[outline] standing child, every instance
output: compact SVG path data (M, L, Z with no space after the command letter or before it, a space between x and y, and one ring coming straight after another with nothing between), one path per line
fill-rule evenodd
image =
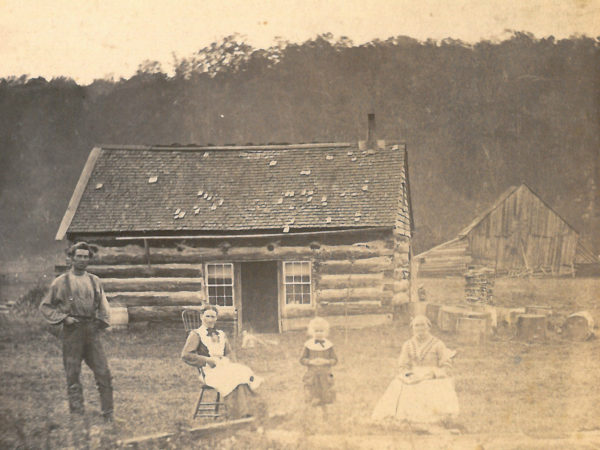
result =
M307 367L307 371L303 378L306 401L312 406L320 406L322 410L324 419L326 416L326 405L332 403L335 399L335 394L333 376L331 369L338 362L332 343L327 338L329 331L329 324L324 318L316 317L309 322L308 329L308 334L312 337L305 342L302 355L299 362L303 365Z

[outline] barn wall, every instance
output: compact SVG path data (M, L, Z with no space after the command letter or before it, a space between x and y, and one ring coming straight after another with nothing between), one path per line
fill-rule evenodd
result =
M465 239L459 239L450 241L426 252L426 254L417 256L416 267L418 277L435 277L458 276L463 276L471 262L471 259L468 248L468 241Z
M199 305L206 301L206 292L204 284L204 262L283 261L312 261L313 305L309 307L286 306L284 300L279 303L282 321L318 315L384 314L390 312L392 303L403 303L409 300L410 241L408 237L393 234L392 230L333 234L305 237L289 235L278 238L226 239L170 239L142 241L122 241L101 237L81 237L99 245L99 252L87 270L102 278L106 293L111 305L128 307L131 321L169 319L178 320L182 309L187 306Z
M498 274L526 271L539 272L558 275L572 273L578 236L563 220L526 187L521 187L508 197L468 233L469 248L475 265L483 265L496 269Z
M575 266L576 276L581 277L595 277L600 276L600 262L593 252L584 245L579 239L576 247Z

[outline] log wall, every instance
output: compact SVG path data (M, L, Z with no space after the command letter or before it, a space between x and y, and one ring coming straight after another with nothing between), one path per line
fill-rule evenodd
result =
M204 264L208 262L233 262L236 272L240 271L239 264L248 261L311 261L314 305L308 308L286 307L281 296L281 318L321 315L343 315L389 313L392 304L409 302L410 296L409 276L410 258L410 241L408 237L396 235L391 230L321 236L301 239L296 236L284 237L276 240L264 238L217 240L167 240L124 242L104 238L95 240L86 238L100 247L88 270L101 278L110 303L115 306L128 307L130 321L155 320L179 320L183 307L198 306L207 301L204 283ZM237 297L238 303L243 295Z
M434 248L416 257L416 262L417 272L419 277L435 277L458 276L463 276L471 262L467 239L456 239L445 243Z

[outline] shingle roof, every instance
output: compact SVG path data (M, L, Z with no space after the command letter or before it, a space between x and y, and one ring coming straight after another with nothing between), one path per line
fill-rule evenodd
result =
M404 227L410 231L410 222L404 159L404 145L388 145L371 151L356 144L306 144L296 146L192 147L105 147L94 149L78 185L81 197L78 203L74 195L66 215L72 214L70 224L63 219L64 228L70 233L201 231L240 231L274 229L281 231L287 226L290 230L367 227Z

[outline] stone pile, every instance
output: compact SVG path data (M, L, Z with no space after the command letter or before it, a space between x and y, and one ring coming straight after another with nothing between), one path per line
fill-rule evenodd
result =
M493 292L495 277L494 269L484 268L479 268L469 267L468 271L465 274L465 299L467 303L472 304L478 303L489 304L493 304Z

